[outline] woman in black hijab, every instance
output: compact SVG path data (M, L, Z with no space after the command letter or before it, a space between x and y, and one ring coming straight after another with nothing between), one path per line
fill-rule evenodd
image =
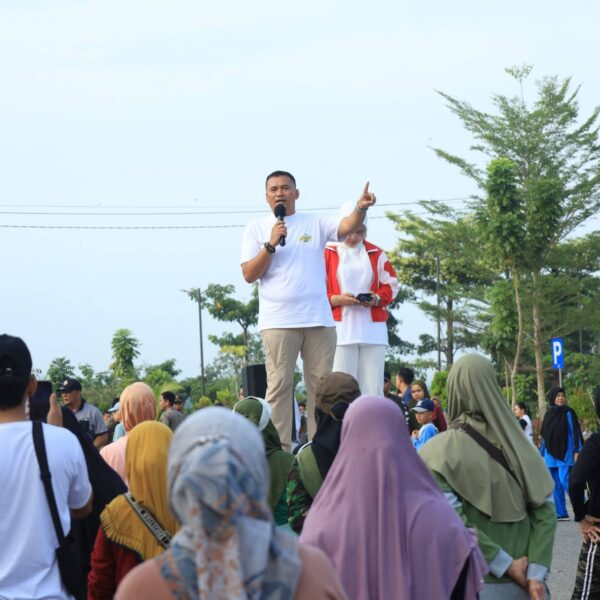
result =
M565 389L561 387L554 387L549 391L548 398L550 406L544 417L541 432L543 441L541 451L547 466L555 482L554 499L558 520L569 520L565 499L565 495L569 487L569 471L573 466L583 444L583 439L578 419L574 410L566 405Z
M597 547L600 542L600 433L595 432L585 441L578 460L570 474L569 493L574 513L574 520L578 522L583 541L580 553L574 590L572 595L574 599L587 598L597 598L600 591L600 556L596 561ZM600 385L594 391L594 406L597 417L600 421Z
M312 442L303 446L296 456L289 474L287 488L288 510L288 523L297 534L301 532L305 517L333 462L339 448L343 417L350 403L361 394L358 383L354 377L345 373L335 372L323 377L318 383L315 395L315 414L317 426Z

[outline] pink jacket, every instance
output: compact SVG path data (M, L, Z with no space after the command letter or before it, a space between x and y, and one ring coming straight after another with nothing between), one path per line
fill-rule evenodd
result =
M369 257L373 271L373 276L371 282L370 291L378 295L381 299L379 306L371 308L372 322L385 322L388 317L387 305L393 301L399 290L399 284L395 271L381 248L365 240L364 245ZM339 256L336 245L327 245L325 249L325 257L327 284L327 293L329 300L333 294L339 296L342 292L337 277L337 271L339 263ZM342 307L332 307L334 321L342 321Z

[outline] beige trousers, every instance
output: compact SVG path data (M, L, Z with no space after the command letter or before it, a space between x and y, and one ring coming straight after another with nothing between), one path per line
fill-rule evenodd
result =
M267 399L272 409L272 421L278 431L283 447L287 450L291 449L292 438L294 377L296 363L299 355L303 362L304 381L307 393L307 416L308 436L311 440L316 428L314 413L316 385L321 377L331 372L335 353L336 341L336 327L308 327L310 328L268 329L261 332L265 353L265 362L267 377Z

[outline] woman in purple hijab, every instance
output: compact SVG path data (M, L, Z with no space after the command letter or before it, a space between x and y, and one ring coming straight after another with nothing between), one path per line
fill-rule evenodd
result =
M468 530L440 491L423 462L413 450L402 411L386 398L363 396L353 402L345 415L339 452L308 514L300 540L321 549L330 557L349 597L355 600L398 600L429 599L474 600L482 586L487 568L474 534Z

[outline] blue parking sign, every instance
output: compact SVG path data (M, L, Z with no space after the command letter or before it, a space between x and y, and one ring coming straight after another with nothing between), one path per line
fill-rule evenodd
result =
M553 368L558 369L564 369L564 347L563 338L551 338L552 360L552 364Z

